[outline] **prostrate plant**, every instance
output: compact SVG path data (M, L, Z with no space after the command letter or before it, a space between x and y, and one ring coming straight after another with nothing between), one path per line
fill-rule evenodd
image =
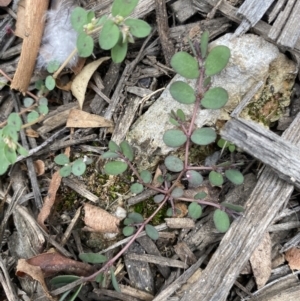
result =
M127 53L128 43L134 43L134 37L139 38L143 38L149 35L151 28L149 24L142 20L129 18L130 15L138 4L138 0L115 0L112 5L111 14L101 16L103 17L96 19L94 11L87 11L80 7L74 9L71 15L71 23L74 29L78 32L77 47L78 53L80 57L87 57L92 54L94 47L94 41L90 34L100 31L99 38L99 45L104 50L111 50L111 55L112 59L115 63L119 63L123 61Z
M207 109L220 109L228 102L228 92L221 87L211 87L211 77L220 72L226 67L230 57L230 49L225 46L217 46L208 52L208 31L202 35L200 45L196 43L192 47L194 57L188 53L182 51L175 54L171 60L171 65L176 72L187 79L196 79L196 90L184 81L175 81L170 87L170 92L173 98L180 103L194 106L191 118L187 118L182 110L172 111L170 115L170 121L176 128L167 130L163 136L163 140L168 147L185 147L185 156L184 160L172 155L166 157L164 161L165 167L169 172L157 178L156 182L161 183L161 187L155 187L151 184L152 180L151 172L145 170L139 173L133 165L133 151L128 142L124 141L119 146L111 140L109 144L109 151L103 154L103 159L118 159L107 163L104 168L105 172L111 175L117 175L123 173L129 166L137 178L137 182L131 185L131 192L137 194L142 192L145 186L158 192L153 201L159 203L169 200L172 206L172 214L175 214L174 200L189 201L189 215L196 220L202 215L202 205L210 205L217 208L214 214L215 227L221 232L226 232L230 225L229 215L236 216L241 209L239 206L231 205L231 207L213 202L207 198L206 194L198 194L192 199L183 197L185 190L175 185L180 182L182 178L186 178L191 188L199 187L204 180L199 170L210 170L209 179L212 186L223 186L224 176L230 181L237 185L242 184L244 180L243 176L234 166L241 165L225 162L216 166L207 167L189 165L189 152L192 143L200 146L204 146L215 142L217 135L214 129L210 127L195 128L195 120L201 106ZM127 218L125 222L125 234L131 235L135 228L135 221L129 223ZM173 183L171 173L180 173Z

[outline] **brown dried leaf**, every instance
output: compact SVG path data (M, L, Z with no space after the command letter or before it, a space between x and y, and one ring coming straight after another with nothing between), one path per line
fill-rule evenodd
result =
M89 204L85 204L84 207L85 214L84 218L84 222L87 227L85 227L85 230L88 230L93 232L110 233L118 233L119 231L118 227L120 220L106 211L98 207Z
M26 132L25 130L27 136L33 138L38 138L39 136L38 132L37 132L34 130L30 128L26 128Z
M104 118L104 117L86 112L82 111L83 110L72 109L69 114L66 126L68 127L81 128L88 128L109 127L113 127L113 122Z
M50 300L57 300L51 297L44 280L44 276L42 271L40 267L38 266L33 266L30 264L24 259L19 259L18 262L16 271L16 275L19 277L23 277L26 275L28 275L40 283L45 293L45 294L49 299Z
M9 5L10 4L12 0L0 0L0 5L1 7L5 7Z
M36 171L37 176L43 175L45 172L45 165L44 161L40 160L36 160L35 162L34 160L35 173Z
M250 258L251 267L252 267L253 274L255 278L258 290L259 289L261 288L265 285L269 278L271 273L271 254L272 248L271 239L269 233L266 233L263 239L260 244L255 250L252 254Z
M59 273L71 274L79 276L87 276L91 274L95 271L94 267L86 263L81 262L73 260L62 255L56 252L49 252L38 255L26 260L28 264L29 264L35 267L39 267L43 274L45 278L53 276Z
M102 63L107 60L111 58L109 57L103 57L85 66L82 70L75 78L72 83L71 90L73 94L77 99L80 107L80 109L82 109L85 98L86 91L88 83L93 74Z
M294 269L299 270L300 268L300 249L294 247L285 252L285 259L287 260L290 267L293 271Z

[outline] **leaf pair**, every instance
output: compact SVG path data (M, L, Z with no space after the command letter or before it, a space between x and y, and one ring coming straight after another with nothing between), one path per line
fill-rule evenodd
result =
M236 185L239 185L243 184L244 180L243 174L239 171L235 169L227 169L229 170L225 170L225 175L227 179L231 182ZM211 171L209 175L209 179L210 183L214 186L222 186L224 182L224 179L222 174L218 172L214 171Z
M56 164L61 165L63 165L59 172L62 177L67 177L72 173L76 176L80 176L85 172L86 168L86 164L90 162L83 161L85 160L83 159L78 159L71 163L69 160L69 157L64 154L59 154L61 155L56 156L54 160Z

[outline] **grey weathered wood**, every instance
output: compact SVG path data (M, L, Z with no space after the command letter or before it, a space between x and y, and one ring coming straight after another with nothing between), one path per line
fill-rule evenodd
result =
M289 184L282 180L267 166L262 173L255 188L249 197L245 206L246 210L244 216L234 221L215 252L201 276L181 300L182 301L196 300L207 301L220 301L225 300L228 293L246 262L260 242L272 221L285 203L289 198L293 190L293 185ZM299 134L300 128L300 114L298 114L293 123L284 134L284 138L295 144L300 144L300 138Z
M289 1L283 11L280 12L273 25L270 30L269 34L268 35L271 39L276 40L279 36L284 25L293 7L296 0L289 0Z
M192 2L192 0L178 0L170 5L171 8L175 14L176 19L181 23L185 22L185 21L196 13L197 13L197 10L193 7Z
M233 119L228 121L221 133L222 137L226 140L230 141L248 153L249 153L278 172L279 177L295 185L300 188L300 167L299 148L287 140L264 128L260 125L252 121L240 119Z
M287 0L278 0L272 9L272 10L268 17L268 23L269 23L273 22L280 11L281 11Z
M277 42L280 46L289 47L287 48L293 49L299 39L300 33L300 24L299 20L300 12L300 1L296 1L295 6L294 6L292 11L288 18L283 30Z

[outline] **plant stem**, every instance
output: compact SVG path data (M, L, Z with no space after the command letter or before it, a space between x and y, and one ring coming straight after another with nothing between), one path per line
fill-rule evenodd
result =
M67 58L64 62L59 68L53 75L53 77L55 80L63 69L73 57L75 54L76 56L77 50L77 48L75 48Z

